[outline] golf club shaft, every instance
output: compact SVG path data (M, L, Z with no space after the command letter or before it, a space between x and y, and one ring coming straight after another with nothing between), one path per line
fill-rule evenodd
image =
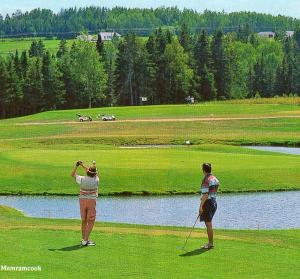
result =
M183 247L183 251L185 249L187 242L188 241L190 237L192 232L194 229L199 217L201 216L199 215L198 215L192 228L187 238L186 239L184 246Z

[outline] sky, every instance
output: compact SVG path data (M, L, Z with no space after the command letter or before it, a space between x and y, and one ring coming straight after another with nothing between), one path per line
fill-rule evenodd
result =
M75 6L79 7L90 6L103 6L111 8L117 6L148 8L152 7L171 6L176 6L181 9L186 8L190 8L200 12L206 9L216 11L220 11L224 10L225 12L240 11L254 11L276 15L280 14L300 18L300 0L190 0L186 1L182 0L117 0L47 0L0 0L0 12L3 16L7 13L10 14L18 9L23 11L27 11L36 8L47 8L57 12L62 8L74 7Z

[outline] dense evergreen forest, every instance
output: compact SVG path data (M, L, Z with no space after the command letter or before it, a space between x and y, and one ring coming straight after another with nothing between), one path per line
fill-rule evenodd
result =
M0 56L0 104L1 118L30 114L46 110L118 105L140 105L141 97L148 97L147 104L183 103L188 96L194 96L197 101L220 100L238 98L267 97L286 95L300 95L300 31L296 30L293 37L288 37L283 34L278 34L275 39L263 38L245 28L241 28L238 32L224 34L220 29L209 36L205 30L193 35L184 23L177 37L168 30L156 29L146 40L132 33L104 43L99 35L97 43L77 40L71 48L67 47L66 40L61 40L58 52L52 55L45 48L42 40L32 42L30 49L19 54L18 51L6 58Z
M300 21L291 17L260 14L253 12L238 12L230 13L206 11L202 13L189 9L181 10L175 7L165 7L154 9L145 9L116 7L112 9L97 7L88 7L84 8L72 8L61 10L58 14L46 9L36 9L29 12L25 12L17 11L11 15L0 15L0 36L18 36L32 34L48 34L48 35L60 33L61 37L74 37L75 34L84 30L94 32L101 30L115 30L123 35L134 30L134 33L148 35L156 28L161 27L173 27L177 31L184 22L192 32L198 32L205 29L208 33L212 33L217 29L221 29L225 32L237 31L238 27L248 25L253 32L266 31L294 30L298 26Z
M11 20L12 27L20 19L32 19L31 27L45 28L47 22L52 22L47 30L63 30L55 27L56 21L64 15L66 21L73 17L74 28L83 28L91 17L98 21L102 12L105 23L112 13L120 12L115 18L115 24L120 24L119 18L123 18L124 26L134 21L135 16L143 11L145 16L136 18L133 26L139 26L141 19L146 20L151 13L153 20L159 18L152 28L157 24L167 26L181 23L176 34L172 28L155 28L146 39L131 31L119 38L115 36L112 41L103 42L99 35L97 43L78 40L69 48L65 39L61 40L58 51L54 54L46 50L42 40L33 40L29 50L0 58L0 118L19 116L48 110L123 105L141 105L141 97L147 97L145 104L161 104L184 103L188 96L193 96L198 101L269 97L287 95L300 95L300 29L296 26L296 21L285 17L274 17L249 13L237 13L232 18L227 15L208 12L201 15L191 11L180 11L174 8L163 8L154 10L124 9L117 8L112 10L93 8L66 10L57 15L45 10L37 10L2 20L2 25ZM259 37L247 20L253 16L252 24L269 24L276 27L282 21L282 31L278 30L274 39ZM196 30L192 27L201 18L201 23L217 27L211 34L206 29ZM240 24L236 31L226 32L219 26L226 26L226 22L232 24ZM285 34L284 29L292 29L296 32L291 38ZM148 20L143 26L150 26L152 21ZM38 14L40 18L40 25L35 21ZM18 25L25 29L27 23ZM119 17L126 12L129 16ZM100 13L95 19L95 11ZM96 28L93 24L88 29ZM23 29L18 32L29 32ZM181 22L184 18L187 22Z

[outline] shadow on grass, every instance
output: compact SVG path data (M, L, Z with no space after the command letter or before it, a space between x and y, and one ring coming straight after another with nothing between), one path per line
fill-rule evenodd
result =
M84 248L86 248L86 246L77 245L73 245L73 246L64 247L59 249L47 249L50 251L71 251L78 250Z
M192 251L188 252L185 253L180 255L181 257L196 256L204 253L209 251L211 249L206 249L200 248L202 249L196 249Z

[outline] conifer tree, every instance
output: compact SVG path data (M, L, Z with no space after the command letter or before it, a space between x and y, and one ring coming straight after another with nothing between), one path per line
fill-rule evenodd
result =
M217 95L219 99L226 99L230 98L230 74L228 62L225 52L223 37L223 33L222 31L218 31L214 34L212 44L212 51L213 65L215 80L215 84L217 91Z

